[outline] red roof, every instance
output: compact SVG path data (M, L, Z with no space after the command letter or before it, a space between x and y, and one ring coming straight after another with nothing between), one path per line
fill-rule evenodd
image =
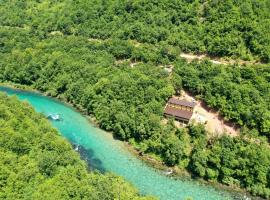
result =
M188 120L190 120L190 117L191 119L193 113L189 111L183 110L178 109L167 106L166 107L164 113L165 114L180 118Z
M187 101L188 100L181 100L174 98L170 98L168 102L168 103L177 105L181 105L193 108L195 107L196 103Z

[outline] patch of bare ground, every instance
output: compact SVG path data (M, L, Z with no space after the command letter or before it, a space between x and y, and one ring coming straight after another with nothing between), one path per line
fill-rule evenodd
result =
M225 121L224 119L218 112L211 109L202 101L197 101L194 110L191 120L192 120L196 123L204 123L207 131L211 133L216 136L219 135L226 134L231 136L234 137L239 135L239 127L234 124L230 122ZM192 101L194 100L194 97L188 93L184 91L183 90L182 97L187 100Z
M105 39L91 38L90 38L86 39L90 42L103 42L107 40Z
M171 76L173 71L174 66L170 64L171 65L159 65L158 67L163 69L169 76Z
M130 68L133 68L137 65L142 64L142 62L138 62L132 61L129 59L120 59L115 61L115 65L127 64Z
M135 40L128 40L136 47L142 46L140 45L143 44Z
M53 31L49 33L49 35L56 36L63 36L64 34L60 31Z
M130 65L131 68L133 68L137 65L143 62L131 62Z
M30 27L26 25L20 26L10 26L0 25L0 28L13 29L29 30L30 30Z
M130 62L130 60L126 59L121 60L120 58L119 60L117 60L115 61L115 65L119 65L125 63Z
M187 62L192 62L193 60L197 60L201 61L207 59L214 64L227 65L239 64L242 65L247 65L254 64L252 65L259 64L263 64L260 62L256 61L252 61L236 60L229 59L227 60L223 58L211 56L204 54L198 54L198 55L186 53L182 53L181 52L180 57L186 59Z

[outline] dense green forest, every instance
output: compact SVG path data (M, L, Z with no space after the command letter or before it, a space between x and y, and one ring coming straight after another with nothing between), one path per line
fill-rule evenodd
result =
M162 138L162 143L164 146L164 155L168 164L174 164L178 162L188 170L195 176L204 178L206 180L213 182L218 182L235 187L241 187L245 188L253 194L267 198L270 198L270 158L269 145L266 143L256 143L250 139L243 137L237 137L233 138L229 136L216 137L209 139L203 125L196 126L190 125L185 129L178 129L172 126L168 128L167 135Z
M0 25L30 29L32 33L37 35L41 38L47 37L52 31L60 31L64 34L71 35L79 35L91 38L97 38L101 39L116 38L125 40L130 39L145 43L153 43L151 44L163 43L177 46L186 52L205 53L215 56L231 56L241 58L245 60L256 59L266 62L270 62L270 39L269 35L270 23L270 2L266 0L164 0L160 1L156 0L109 0L105 1L101 0L63 0L59 1L53 0L37 1L33 0L27 1L19 1L15 0L7 1L0 1L1 12L0 21Z
M195 62L185 66L184 64L178 63L174 67L176 75L181 77L183 87L187 89L192 93L197 95L205 101L210 108L215 108L228 120L230 120L242 126L246 126L254 130L253 134L258 135L258 133L265 135L270 139L270 70L269 66L224 66L216 66L207 61L199 64Z
M7 81L31 86L50 95L55 96L72 103L97 119L101 128L113 132L117 138L128 141L146 153L156 154L169 166L177 166L187 170L195 176L203 178L207 180L245 188L255 195L269 197L269 191L270 157L266 140L262 137L269 137L269 103L269 74L268 67L238 66L221 66L212 64L208 62L199 63L195 62L190 64L178 59L176 55L167 48L155 48L151 46L135 47L132 43L118 40L96 41L89 41L83 37L73 36L52 36L41 41L33 37L31 41L24 41L24 36L28 35L27 31L22 31L20 36L16 31L8 29L1 32L3 44L0 62L0 78L2 82ZM183 87L199 95L208 102L210 106L221 108L221 110L226 117L249 128L243 128L241 137L233 138L228 137L216 138L208 138L208 134L203 127L190 126L186 129L177 129L170 123L164 126L160 123L167 98ZM171 63L176 66L171 76L161 65L167 64ZM130 67L130 60L142 61L134 67ZM227 96L231 92L245 96L245 102L237 95ZM254 142L252 137L262 136L256 140L260 141L260 145ZM245 113L248 117L248 110L254 115L250 118L245 118ZM255 111L263 113L255 115ZM239 108L243 108L246 112Z
M145 153L154 154L169 166L177 166L188 171L196 177L200 177L210 181L247 189L255 195L270 198L270 154L268 141L270 136L270 70L268 65L215 65L208 61L187 63L179 58L180 51L208 54L218 56L226 56L248 60L256 59L266 62L270 60L269 29L269 0L240 1L236 0L214 1L179 0L175 1L99 1L15 1L1 2L0 31L0 82L8 82L31 86L47 94L72 103L88 114L96 118L101 128L113 132L117 138L128 141ZM163 109L167 99L182 89L186 89L207 103L210 107L219 111L225 117L241 127L241 136L234 138L224 136L211 139L202 126L191 125L184 129L176 129L172 123L165 125L159 123L163 117ZM172 74L166 70L166 66L174 66Z
M0 199L37 199L41 200L56 199L62 200L71 199L94 199L98 200L103 199L112 200L117 198L135 200L140 200L154 199L149 197L140 197L135 189L121 178L111 174L102 174L95 172L89 172L85 163L80 158L78 153L74 151L71 145L64 139L58 133L41 114L37 114L27 103L21 103L14 97L8 97L4 94L0 93L0 167Z

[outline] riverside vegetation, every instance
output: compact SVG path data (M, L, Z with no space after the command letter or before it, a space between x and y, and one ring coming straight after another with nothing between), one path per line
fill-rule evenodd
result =
M40 2L30 1L25 2L11 1L8 9L4 3L0 32L0 81L16 83L31 86L52 96L59 97L84 109L86 113L95 117L101 128L114 133L115 137L129 142L144 152L154 155L168 165L185 169L195 176L210 181L243 188L255 195L270 198L270 154L268 141L270 136L270 71L267 65L226 66L213 64L208 61L187 63L179 58L180 50L246 59L258 59L264 62L269 62L269 31L269 8L268 1L180 1L169 3L173 1L153 1L123 1L117 3L113 1L90 1L94 3L63 1L59 2L49 1ZM210 137L202 125L191 125L184 129L178 129L170 122L166 125L160 124L167 98L184 88L206 102L211 107L219 110L225 118L242 127L240 136L232 138L228 136ZM163 67L174 65L172 74L168 73ZM16 19L16 13L21 17ZM132 68L130 63L136 63Z
M88 172L85 162L81 160L79 154L74 151L71 145L64 139L58 133L41 114L37 114L31 106L26 103L19 102L15 97L8 97L1 93L0 96L0 153L1 157L0 164L0 185L1 183L0 196L1 199L60 199L112 199L121 198L126 199L149 200L155 198L147 197L139 197L137 190L123 180L123 179L112 174L101 174L97 172ZM120 185L122 189L121 192L119 189Z

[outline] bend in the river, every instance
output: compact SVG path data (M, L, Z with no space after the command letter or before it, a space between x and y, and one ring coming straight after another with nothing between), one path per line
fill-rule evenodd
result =
M195 200L215 200L234 199L229 193L217 190L210 186L202 185L194 181L190 181L177 179L166 176L160 172L148 166L125 149L122 142L113 139L111 135L95 127L83 116L69 106L51 98L30 92L11 89L10 88L0 87L0 91L4 91L11 95L16 95L22 100L27 100L37 111L46 114L44 115L55 114L60 114L63 119L62 121L52 121L53 125L59 130L61 134L65 137L72 143L79 146L78 148L83 158L87 160L91 165L91 167L104 171L108 171L124 177L138 188L142 194L148 194L160 197L163 200L183 200L189 197Z

